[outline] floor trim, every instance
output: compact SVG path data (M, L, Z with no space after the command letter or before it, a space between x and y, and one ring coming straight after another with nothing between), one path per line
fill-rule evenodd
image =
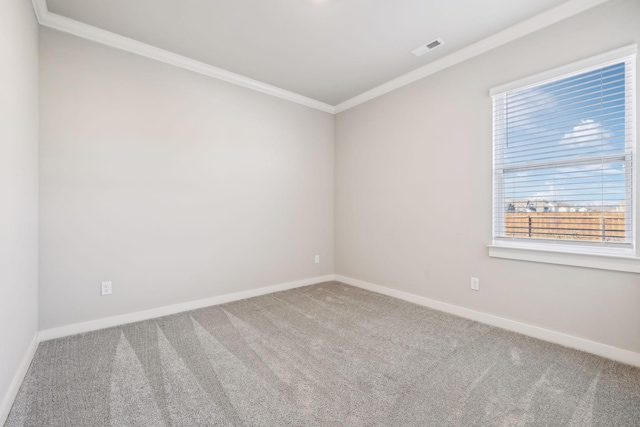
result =
M4 425L12 407L15 399L21 386L30 365L32 361L39 343L39 336L37 332L33 338L23 357L22 361L14 377L8 390L0 403L0 426Z
M640 368L640 354L627 350L592 341L505 318L488 314L416 295L336 274L335 280L350 285L403 300L476 321L550 342L600 356Z
M0 425L4 424L40 342L48 340L163 316L263 295L334 280L353 286L392 297L476 321L586 352L634 366L640 367L640 354L615 347L531 325L446 303L344 276L332 274L274 285L235 293L147 310L49 329L42 330L34 337L23 358L21 365L16 373L9 389L0 404Z
M335 280L335 275L327 275L253 289L246 291L203 299L141 311L58 327L49 329L41 330L39 334L39 341L44 341L116 326L178 313L239 300L315 284Z

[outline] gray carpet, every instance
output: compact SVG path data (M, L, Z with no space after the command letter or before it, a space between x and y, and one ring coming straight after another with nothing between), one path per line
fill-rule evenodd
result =
M335 282L330 282L80 335L41 343L5 426L351 426L640 426L640 370L598 357L519 335Z

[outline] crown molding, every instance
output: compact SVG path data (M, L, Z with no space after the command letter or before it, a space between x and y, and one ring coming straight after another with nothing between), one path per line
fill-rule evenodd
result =
M325 112L334 114L336 110L333 106L247 77L186 57L92 26L48 11L46 0L33 0L34 9L39 23L44 26L102 44L185 69L276 97Z
M186 57L71 19L49 12L45 0L32 0L38 21L41 25L122 50L172 65L286 100L332 114L337 114L445 69L551 25L606 2L610 0L570 0L556 7L517 24L435 61L374 88L334 106L250 78Z
M606 2L610 0L571 0L558 6L508 28L448 55L440 59L401 76L354 97L335 106L335 113L339 113L402 87L452 66L525 36Z

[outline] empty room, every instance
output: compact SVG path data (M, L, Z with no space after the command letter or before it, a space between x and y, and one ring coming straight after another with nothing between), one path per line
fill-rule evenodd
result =
M2 0L0 12L0 426L451 426L640 426L640 179L637 169L639 0Z

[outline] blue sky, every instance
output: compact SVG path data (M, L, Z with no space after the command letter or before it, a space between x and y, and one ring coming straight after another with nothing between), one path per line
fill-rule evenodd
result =
M507 102L508 106L506 128L508 142L506 147L498 148L505 170L504 178L505 198L509 199L538 201L544 200L578 208L585 207L591 210L609 210L619 206L629 188L625 181L624 162L619 158L625 154L625 63L620 63L557 81L508 94ZM549 164L554 160L568 161L567 165ZM606 163L602 163L602 156L610 157ZM509 167L516 168L509 173Z

